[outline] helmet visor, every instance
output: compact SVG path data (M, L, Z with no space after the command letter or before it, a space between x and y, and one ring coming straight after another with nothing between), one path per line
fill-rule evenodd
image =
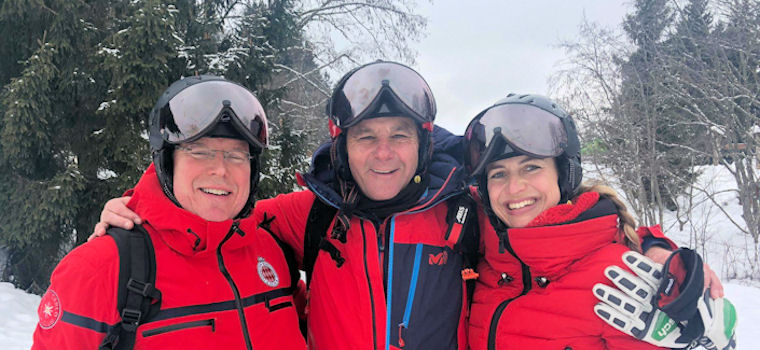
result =
M160 111L159 124L160 132L166 141L173 144L192 141L202 137L214 127L221 116L223 109L228 108L233 111L232 120L244 137L251 143L264 149L268 144L267 125L266 117L263 108L258 100L250 91L239 85L225 81L209 81L187 87L172 98L166 106Z
M465 132L465 139L467 143L467 150L465 156L466 164L472 175L476 175L482 171L488 163L499 158L502 154L515 152L539 158L558 157L567 146L567 134L562 120L555 115L540 108L526 104L503 104L491 107L472 121Z
M436 113L436 108L433 95L428 85L420 75L410 68L400 64L388 62L380 62L365 66L355 71L345 82L339 91L333 95L331 103L331 117L335 119L337 125L341 127L350 127L368 114L374 112L370 108L385 86L389 89L398 100L415 113L412 117L423 123L433 121Z

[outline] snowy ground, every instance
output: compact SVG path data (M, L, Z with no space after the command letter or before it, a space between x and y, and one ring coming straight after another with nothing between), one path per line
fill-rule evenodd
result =
M0 282L0 340L1 348L5 350L16 350L29 349L32 344L32 336L37 320L36 312L40 297L35 295L31 295L15 288L9 283ZM760 283L752 286L733 281L725 284L727 295L737 307L739 319L737 335L738 345L737 350L744 350L757 349L760 342Z
M741 207L734 192L726 191L736 186L729 172L720 167L705 166L698 182L700 188L704 188L710 193L719 193L711 201L703 194L695 194L690 214L681 214L681 221L687 222L681 227L677 213L666 213L664 231L681 246L687 246L697 249L711 266L721 277L724 282L727 297L736 305L738 313L737 349L742 350L758 349L760 342L760 281L748 281L747 276L758 276L758 265L752 261L757 249L748 235L743 234L731 221L743 224L741 217ZM32 342L32 336L37 320L36 311L41 297L28 294L15 288L9 283L0 282L0 349L7 350L30 349ZM586 176L600 178L587 168Z

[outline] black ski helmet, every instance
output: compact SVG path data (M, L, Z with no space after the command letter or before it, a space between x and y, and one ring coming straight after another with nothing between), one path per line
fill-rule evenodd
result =
M336 85L326 107L326 113L329 118L329 130L335 146L332 161L337 174L343 180L352 180L348 164L344 130L366 119L380 117L400 116L411 118L418 127L420 139L418 165L415 175L424 175L432 158L432 133L436 110L436 104L431 89L422 76L414 70L400 63L379 60L356 68L344 75Z
M520 95L510 94L505 98L498 101L492 106L479 113L469 124L465 133L465 163L471 174L479 183L478 189L487 206L489 205L486 185L485 170L487 164L497 160L519 155L527 155L539 158L555 158L558 174L558 182L562 202L572 199L580 185L582 180L580 145L577 131L572 117L554 102L544 96L529 94Z
M247 141L252 156L249 199L237 217L245 217L249 215L255 201L255 195L260 175L260 154L268 144L268 133L267 120L262 106L253 93L241 85L213 75L201 75L184 78L174 82L160 96L150 114L149 127L149 138L151 151L156 172L163 191L170 200L180 207L173 192L173 152L180 143L195 141L203 137L217 137L241 139Z

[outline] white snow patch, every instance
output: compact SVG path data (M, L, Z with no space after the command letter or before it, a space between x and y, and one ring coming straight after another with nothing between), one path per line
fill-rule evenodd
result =
M4 282L0 282L0 342L5 350L12 350L29 349L32 345L32 337L38 318L36 314L37 307L40 301L41 297L33 294L28 294L21 290L14 288L11 283Z
M115 173L115 172L109 169L101 169L103 168L99 169L98 168L97 177L100 180L105 180L119 176Z

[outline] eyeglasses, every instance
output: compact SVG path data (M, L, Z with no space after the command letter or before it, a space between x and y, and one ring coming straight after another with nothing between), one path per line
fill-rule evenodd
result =
M187 87L171 99L159 112L158 126L163 139L170 144L178 144L184 142L191 142L203 136L225 115L231 115L231 121L248 141L261 148L266 148L268 144L267 122L264 110L257 98L245 88L235 83L220 80L203 82Z
M328 103L327 112L335 125L341 128L347 128L357 123L368 115L374 113L381 113L388 109L387 103L404 114L415 119L421 124L433 122L436 112L436 104L430 88L424 79L415 71L404 65L396 63L379 61L365 65L348 74L343 83L339 84Z
M196 160L209 161L215 159L217 151L218 152L222 153L224 161L234 165L241 165L248 162L254 158L250 153L243 151L228 151L218 150L202 147L190 147L180 146L176 148L183 151Z

